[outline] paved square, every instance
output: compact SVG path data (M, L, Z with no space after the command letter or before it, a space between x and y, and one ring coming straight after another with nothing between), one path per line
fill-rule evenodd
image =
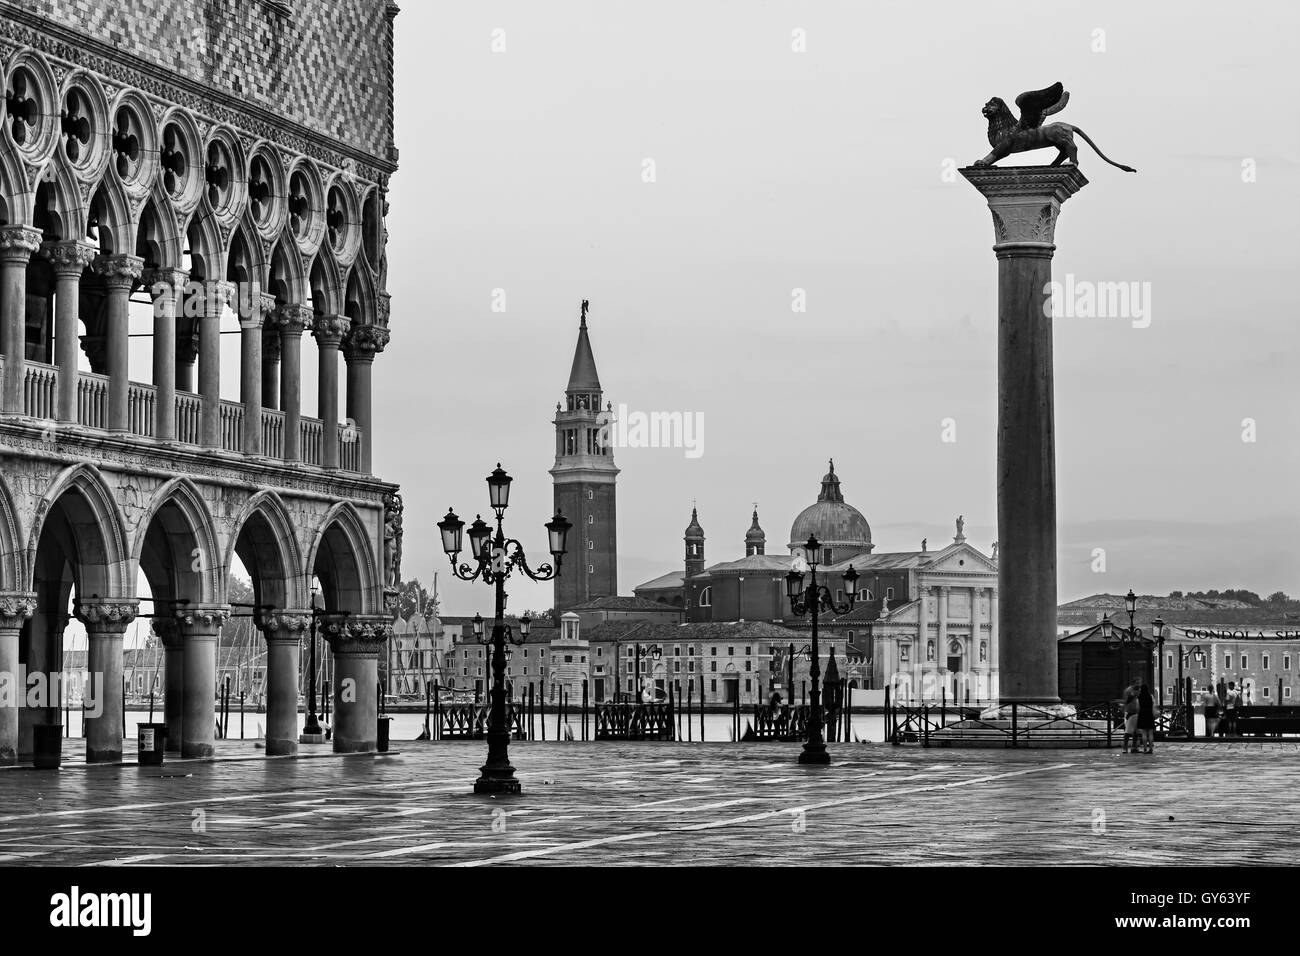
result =
M1294 864L1299 800L1294 785L1300 742L1165 745L1153 757L1109 751L961 751L878 745L830 745L835 763L826 769L798 766L796 744L518 743L510 751L525 791L521 797L492 799L469 793L487 750L482 742L403 743L397 755L335 757L322 747L312 759L232 759L170 762L161 768L71 766L59 772L0 771L0 863L84 865L447 864L689 864L716 865L854 864ZM247 744L222 744L225 757L254 754Z

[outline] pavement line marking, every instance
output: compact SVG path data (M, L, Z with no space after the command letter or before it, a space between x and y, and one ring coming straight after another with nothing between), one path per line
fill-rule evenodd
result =
M361 859L376 859L387 858L443 848L449 845L445 842L436 842L413 846L405 847L365 854Z
M84 808L13 815L0 817L0 824L30 820L102 813L155 809L179 806L194 807L199 805L271 799L287 796L300 796L304 793L324 792L327 799L330 794L347 791L374 789L397 789L438 783L442 780L425 780L421 781L384 784L373 783L344 786L332 786L293 790L269 791L229 796L198 799L182 799L173 801ZM449 789L441 792L458 792L461 788Z
M666 830L644 831L559 845L555 847L521 851L494 857L449 864L455 867L472 867L511 862L568 850L577 850L682 832L731 826L777 816L789 815L797 812L873 801L910 794L938 791L1020 776L1070 768L1073 764L1064 763L1000 774L988 775L945 783L880 792L827 801L817 804L774 810L737 818L675 827Z

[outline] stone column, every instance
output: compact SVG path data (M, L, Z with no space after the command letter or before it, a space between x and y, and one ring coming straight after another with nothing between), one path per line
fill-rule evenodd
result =
M156 395L155 422L155 438L160 441L176 441L176 392L177 312L188 278L187 271L172 269L153 269L146 272L144 279L153 300L152 378Z
M26 700L26 689L20 675L19 641L22 628L38 607L35 593L0 593L0 766L17 762L20 706Z
M156 616L152 622L152 629L164 648L165 658L164 683L164 720L167 730L165 749L168 753L180 754L182 741L185 691L184 674L184 643L179 628L179 622L174 618Z
M362 325L353 328L344 345L344 352L347 365L347 414L354 424L361 444L359 468L363 474L371 474L373 469L372 449L373 445L372 369L375 355L383 351L389 340L389 330L376 326Z
M88 638L87 682L84 697L87 708L85 714L86 762L121 762L124 733L123 708L123 634L138 613L138 602L131 599L95 599L77 603L77 617L85 626Z
M949 613L949 604L950 586L942 585L939 590L938 625L935 659L936 684L935 697L939 697L939 687L946 686L948 673L947 666L947 628ZM941 674L943 679L939 680Z
M298 754L298 696L301 637L312 621L308 611L281 611L270 615L261 625L268 645L266 676L266 753L272 756Z
M175 368L175 387L177 391L194 393L194 369L198 353L198 338L194 328L194 324L190 317L184 315L185 301L183 295L177 301L177 334Z
M108 430L116 432L129 432L129 295L143 273L143 258L131 255L100 255L95 261L95 268L104 278L107 291L106 351L109 385L107 416Z
M337 753L375 752L377 744L378 693L377 689L379 656L392 629L390 624L379 618L357 618L338 624L327 624L324 629L326 639L330 644L335 663L333 694L334 705L333 750Z
M40 230L24 226L9 226L0 229L0 344L4 359L3 386L0 398L0 411L7 415L22 415L24 411L26 329L26 269L32 253L39 249L42 237Z
M280 406L280 376L281 338L276 315L273 310L265 316L263 326L262 359L262 391L263 407L269 410L278 410Z
M183 644L183 671L184 697L181 732L181 756L187 758L207 758L215 754L215 697L217 689L216 648L220 632L230 613L227 606L192 606L176 612L179 634Z
M998 589L991 589L990 598L990 627L988 669L988 691L990 698L1000 699L999 686L1000 664L999 620L1000 614Z
M912 671L917 678L917 700L922 699L925 681L925 673L927 666L927 643L929 639L929 617L928 600L931 590L930 586L920 586L918 590L919 603L918 608L918 639Z
M1061 205L1088 182L1076 166L1038 167L968 167L960 171L987 201L993 220L998 271L998 495L999 587L1002 597L999 658L1000 700L1060 709L1055 628L1057 601L1053 371L1050 284L1055 228Z
M85 269L94 259L97 252L96 247L76 239L44 244L42 254L51 262L56 281L55 302L55 361L59 369L58 407L57 416L60 422L74 423L77 419L77 403L80 311L79 306L80 282Z
M267 293L240 299L241 357L241 376L240 399L244 407L242 449L245 455L262 455L262 430L263 386L262 349L264 321L275 309L275 298Z
M281 404L284 414L284 460L301 461L301 382L300 378L301 358L301 336L308 323L312 321L313 315L311 308L303 305L289 304L280 307L276 316L281 338Z
M201 396L200 415L200 442L203 447L221 448L220 391L220 322L225 305L233 299L234 283L222 281L209 281L204 284L204 307L199 326L199 391Z
M327 469L339 468L338 375L339 346L351 327L351 321L345 316L331 315L315 317L311 330L318 344L318 415L322 422L321 466Z

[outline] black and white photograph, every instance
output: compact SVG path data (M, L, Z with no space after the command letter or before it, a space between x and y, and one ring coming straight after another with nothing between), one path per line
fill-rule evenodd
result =
M1280 889L1300 858L1300 388L1300 8L1289 1L930 0L0 0L0 866L13 933L74 945L102 941L209 944L633 946L648 916L660 946L763 945L773 892L787 904L772 942L968 946L988 932L1019 944L1252 945L1285 929Z

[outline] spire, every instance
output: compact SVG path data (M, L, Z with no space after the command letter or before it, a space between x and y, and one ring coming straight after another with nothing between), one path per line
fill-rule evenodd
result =
M844 498L840 490L840 482L834 471L833 458L829 463L829 470L822 480L822 488L817 500L821 502L843 502Z
M601 388L588 335L587 324L588 300L583 299L582 303L579 333L569 380L566 390L567 393L599 393Z
M685 536L689 539L704 539L704 532L698 521L697 509L693 506L691 520L685 532Z
M752 519L752 523L745 537L745 551L747 556L760 555L765 554L765 533L759 524L757 512L755 503Z

